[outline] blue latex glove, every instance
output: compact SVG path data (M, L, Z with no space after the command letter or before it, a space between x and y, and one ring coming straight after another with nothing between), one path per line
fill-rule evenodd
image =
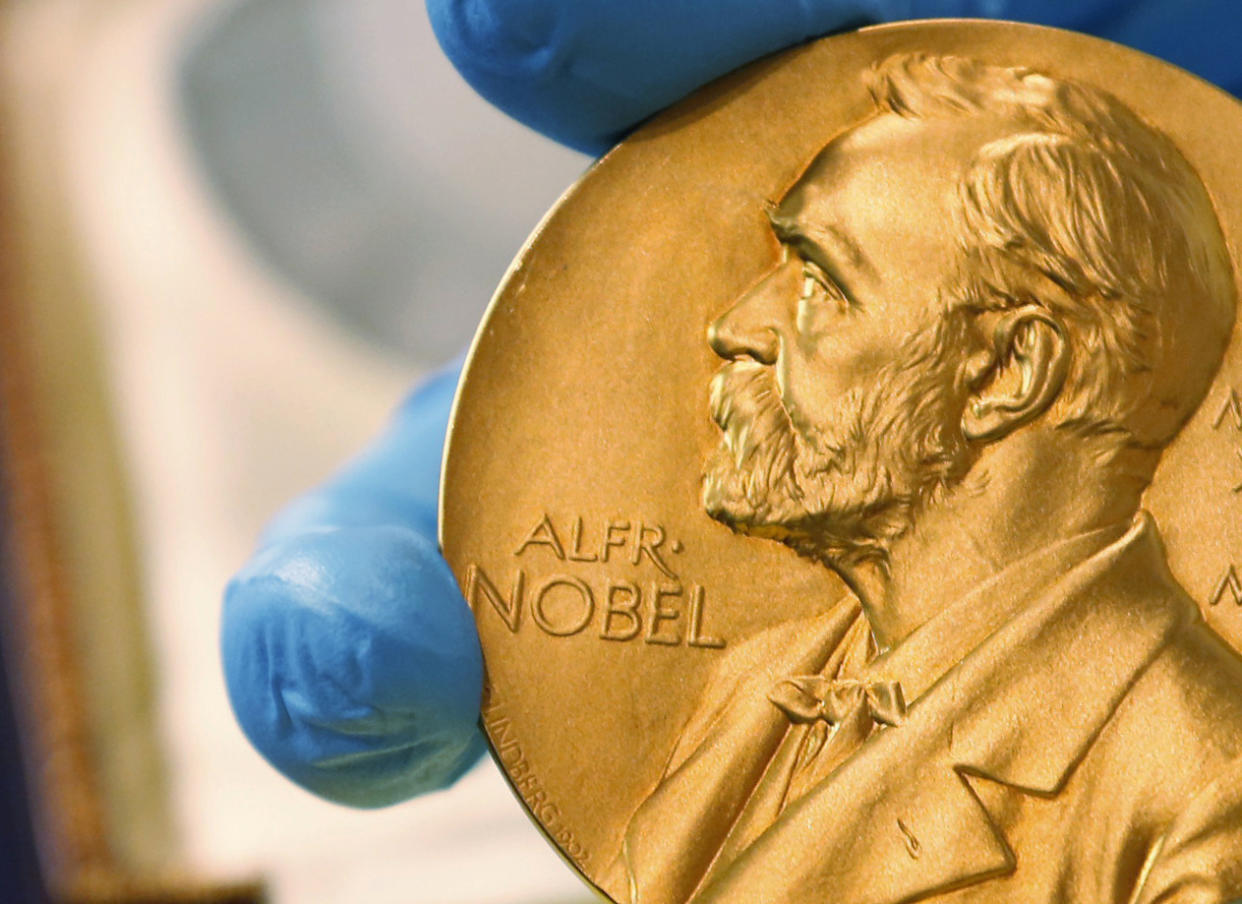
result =
M433 378L410 397L376 445L331 482L289 507L266 531L256 555L229 586L223 611L222 648L228 690L240 724L256 748L290 779L326 798L359 806L379 806L446 786L472 765L486 748L477 727L483 668L473 621L434 542L440 456L456 372L455 368ZM429 13L444 50L474 87L502 110L563 143L588 151L600 152L640 121L700 85L759 56L835 29L898 18L976 15L1021 19L1089 31L1155 53L1232 89L1242 87L1242 18L1229 0L676 0L428 0Z
M301 498L273 520L261 539L258 552L228 586L223 613L222 648L229 695L244 731L261 754L293 781L329 799L359 806L380 806L449 784L475 763L486 748L477 726L483 663L472 618L435 543L441 450L459 367L454 366L433 377L411 395L375 444L326 486Z
M594 154L602 153L643 119L724 73L764 55L835 29L901 19L939 17L994 17L1063 27L1099 35L1159 56L1233 91L1242 87L1242 55L1236 51L1242 32L1242 13L1235 0L593 0L427 0L432 25L447 55L474 89L505 112L562 143Z

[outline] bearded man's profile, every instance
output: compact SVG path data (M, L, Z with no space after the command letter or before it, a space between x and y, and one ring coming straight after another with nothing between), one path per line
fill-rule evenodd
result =
M1174 144L1107 93L1037 72L952 57L900 56L870 73L875 112L832 139L767 214L781 251L773 266L709 326L709 343L724 363L710 385L710 410L721 440L704 465L702 500L709 515L741 535L778 541L839 574L851 593L813 618L780 623L726 653L657 782L630 820L609 892L638 904L897 904L914 901L1208 904L1242 898L1242 658L1204 623L1196 606L1169 572L1157 526L1140 504L1162 453L1197 409L1214 379L1233 328L1237 297L1229 253L1208 192Z

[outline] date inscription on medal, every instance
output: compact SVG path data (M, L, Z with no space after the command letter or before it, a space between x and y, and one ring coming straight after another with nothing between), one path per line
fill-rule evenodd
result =
M490 572L478 563L468 564L465 596L476 613L491 608L514 634L529 624L551 637L562 638L591 633L600 640L705 649L723 649L727 642L710 631L710 608L706 589L699 583L683 580L674 566L685 546L657 522L635 518L616 518L592 524L581 516L559 523L544 512L513 548L514 565L507 574ZM592 576L601 563L624 572L602 578Z

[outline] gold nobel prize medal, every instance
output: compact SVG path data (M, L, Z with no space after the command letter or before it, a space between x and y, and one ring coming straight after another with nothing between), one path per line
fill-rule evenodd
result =
M918 22L836 36L745 68L654 119L596 165L550 214L512 266L477 336L455 407L442 498L442 546L476 615L488 672L482 719L496 757L538 826L589 882L620 904L893 904L908 903L1206 904L1242 898L1242 347L1234 334L1242 231L1242 107L1223 92L1154 58L1079 34L989 22Z

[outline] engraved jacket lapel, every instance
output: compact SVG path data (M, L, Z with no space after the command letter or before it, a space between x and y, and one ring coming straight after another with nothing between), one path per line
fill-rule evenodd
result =
M777 676L820 670L842 647L847 637L865 627L857 601L849 598L816 619L785 626L759 648L739 648L736 654L748 662L725 661L723 671L746 676L743 681L717 690L719 701L708 701L684 731L660 785L639 807L626 830L621 856L628 875L632 904L680 904L688 899L708 869L780 747L790 724L782 712L768 700L767 689Z
M955 717L953 756L957 768L1039 796L1058 794L1137 679L1169 642L1170 636L1200 615L1168 569L1163 545L1151 517L1142 512L1126 535L1068 574L1047 592L1036 597L1024 613L964 662L960 681L981 688Z
M1159 540L1146 517L1122 538L1032 598L1019 615L982 644L911 705L903 726L878 732L856 756L784 813L748 850L693 897L694 904L886 904L919 900L1011 873L1021 861L969 785L971 776L985 777L1029 793L1056 795L1134 682L1185 618L1192 617L1166 568Z

